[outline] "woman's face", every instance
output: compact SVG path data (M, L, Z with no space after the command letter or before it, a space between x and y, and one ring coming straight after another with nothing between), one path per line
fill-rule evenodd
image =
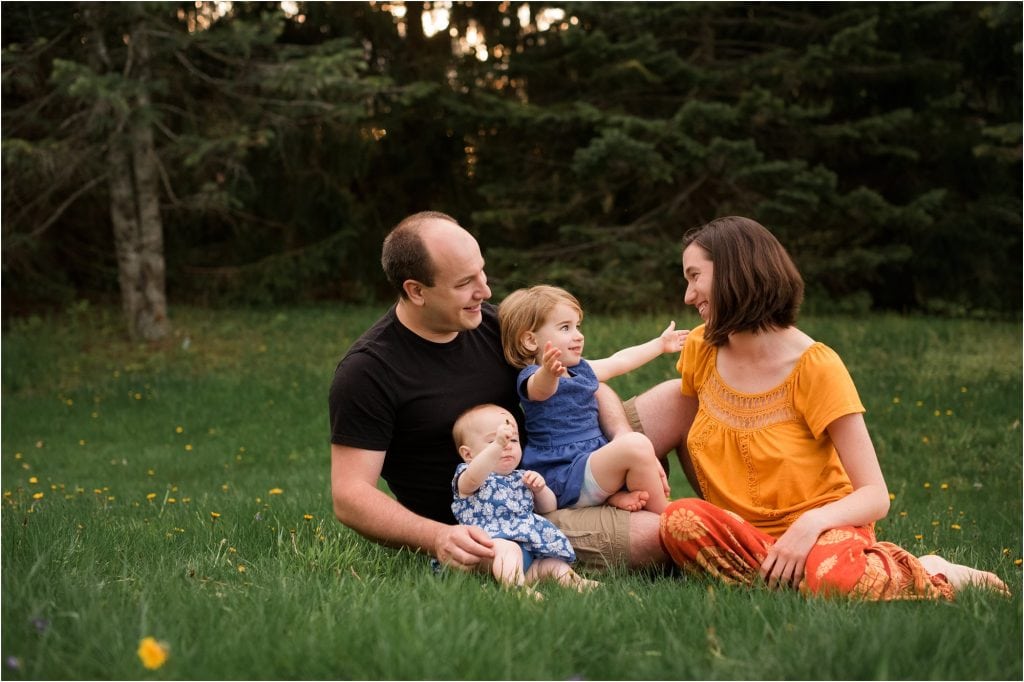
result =
M713 264L707 251L694 241L683 252L683 265L684 275L687 285L683 303L694 306L702 320L707 324L711 315L711 301Z

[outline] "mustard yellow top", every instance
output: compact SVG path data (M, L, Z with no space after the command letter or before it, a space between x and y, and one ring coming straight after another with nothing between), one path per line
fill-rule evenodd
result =
M742 393L729 387L717 372L717 349L704 341L704 325L690 332L676 367L682 375L682 394L699 398L699 408L686 441L702 495L708 502L735 513L770 535L779 536L803 513L841 498L854 491L826 429L830 423L841 416L865 411L849 373L839 356L829 347L817 341L804 352L787 378L777 387L761 394Z

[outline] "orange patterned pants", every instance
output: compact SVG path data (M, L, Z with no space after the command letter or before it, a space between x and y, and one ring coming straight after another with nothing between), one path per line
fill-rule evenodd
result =
M805 575L798 588L805 594L839 594L867 600L885 601L903 599L953 599L953 588L942 575L931 576L914 556L899 546L876 540L872 528L847 526L830 530L820 536L805 561ZM761 531L737 515L699 499L687 498L671 502L661 516L660 536L664 547L675 563L689 572L709 574L726 583L752 585L760 581L759 568L775 538Z

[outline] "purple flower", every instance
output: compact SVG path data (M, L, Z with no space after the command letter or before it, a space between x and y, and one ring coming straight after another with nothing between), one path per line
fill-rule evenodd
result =
M20 660L15 656L7 656L5 661L6 667L12 670L18 670L21 668L21 664Z
M36 617L31 620L32 625L34 626L38 633L42 633L46 631L50 625L50 621L44 618L40 617Z

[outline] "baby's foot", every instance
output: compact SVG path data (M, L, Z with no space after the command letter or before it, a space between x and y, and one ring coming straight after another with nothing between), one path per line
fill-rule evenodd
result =
M926 555L918 558L922 565L931 575L940 574L944 575L954 589L958 591L967 586L971 586L992 589L1006 596L1011 594L1006 584L997 576L993 573L958 564L954 564L937 555Z
M558 578L558 583L564 587L572 588L581 593L588 591L600 586L600 582L584 578L574 571L570 570Z
M632 512L639 511L645 507L649 498L649 494L646 491L641 490L637 491L620 491L610 496L606 503L617 508Z

